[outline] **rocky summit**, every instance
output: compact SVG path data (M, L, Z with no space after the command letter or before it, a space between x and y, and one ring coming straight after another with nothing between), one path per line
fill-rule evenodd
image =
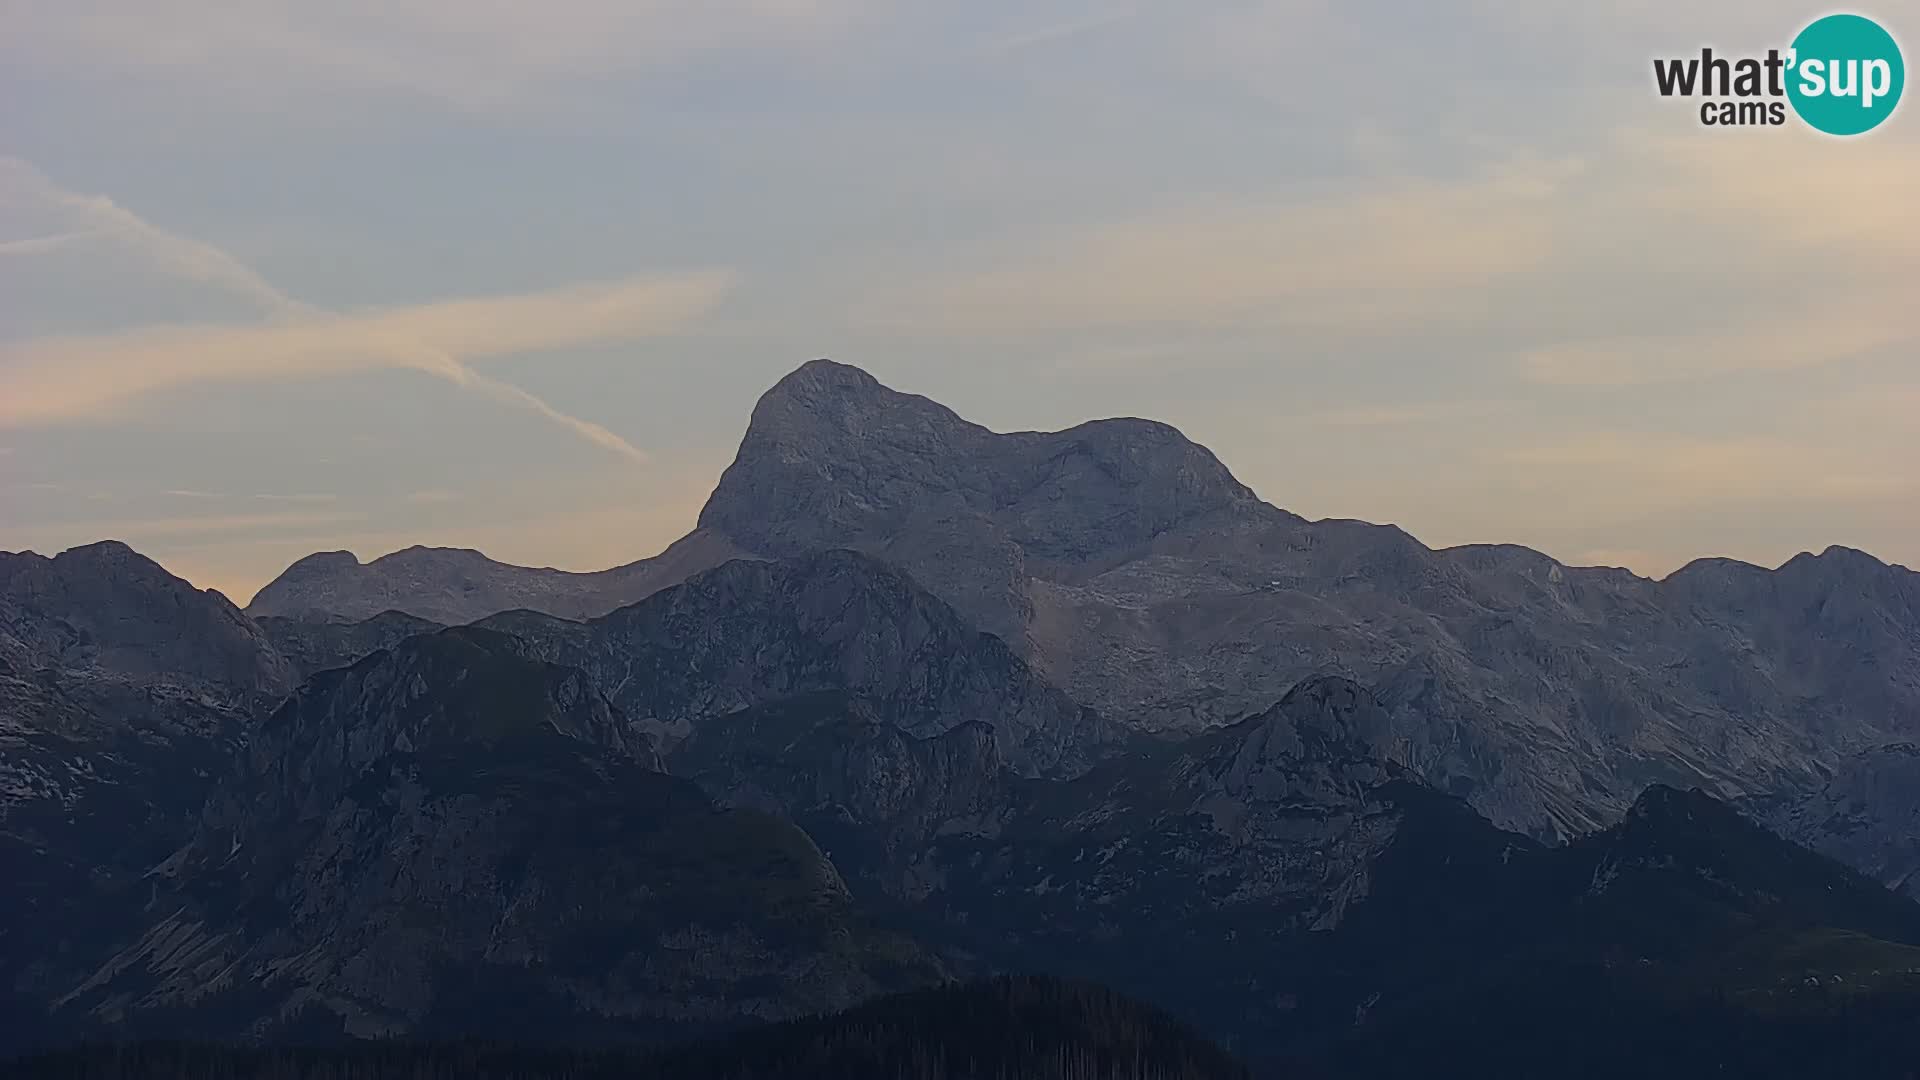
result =
M1020 644L1035 618L1030 581L1104 568L1146 556L1157 537L1182 529L1215 529L1271 512L1212 455L1168 425L1142 420L1103 420L1058 433L994 434L926 398L895 392L857 368L816 360L783 379L756 406L740 449L700 515L700 526L759 554L791 555L827 547L856 547L899 563L989 631Z

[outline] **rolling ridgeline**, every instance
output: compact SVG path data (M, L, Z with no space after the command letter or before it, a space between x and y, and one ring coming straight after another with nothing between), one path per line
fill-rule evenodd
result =
M1920 575L1838 548L1770 570L1707 559L1658 582L1500 546L1431 551L1393 527L1302 519L1261 502L1206 451L1163 424L1115 419L1056 433L995 434L849 367L815 361L769 390L694 532L655 559L588 575L505 566L470 552L414 548L364 564L342 552L302 559L242 612L117 543L0 558L0 918L0 1053L102 1040L187 1040L37 1059L25 1075L576 1075L1229 1076L1244 1063L1260 1075L1910 1075L1920 1056L1920 836L1913 743L1920 742ZM992 979L1009 972L1092 981L1109 988Z

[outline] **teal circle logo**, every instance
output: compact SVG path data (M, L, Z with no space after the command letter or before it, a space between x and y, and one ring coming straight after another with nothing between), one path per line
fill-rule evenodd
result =
M1817 19L1799 32L1791 46L1787 95L1796 113L1812 128L1831 135L1850 136L1867 132L1884 122L1897 106L1904 88L1905 72L1901 51L1890 33L1873 20L1854 14L1834 14Z

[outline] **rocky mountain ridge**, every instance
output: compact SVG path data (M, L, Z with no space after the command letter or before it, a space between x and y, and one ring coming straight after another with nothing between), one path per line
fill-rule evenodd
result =
M308 621L286 616L258 616L253 618L271 644L303 680L325 670L348 667L373 652L392 648L410 637L443 629L447 625L397 611L389 610L360 621L334 620Z
M190 684L228 694L274 697L291 689L296 677L259 628L216 591L197 589L119 541L104 541L67 550L49 559L30 552L0 554L0 660L18 674L34 669L54 669L147 683Z
M1488 545L1432 550L1397 528L1345 520L1308 521L1263 502L1208 451L1165 424L1133 419L1098 421L1059 432L994 433L925 398L892 390L857 368L815 360L784 378L756 404L746 435L686 543L770 559L851 547L897 566L973 624L1001 638L1041 676L1114 723L1145 731L1192 732L1225 725L1262 710L1301 678L1338 672L1374 689L1394 719L1411 768L1442 789L1462 795L1501 825L1560 839L1611 823L1648 783L1700 784L1728 798L1815 790L1842 757L1914 738L1920 718L1920 574L1837 546L1772 570L1704 559L1657 583L1617 569L1569 567L1523 547ZM410 611L440 603L448 586L430 581L420 596L388 603ZM522 598L522 606L568 611L573 600Z
M609 690L609 697L668 746L687 736L698 720L798 694L841 690L872 701L892 722L912 734L934 734L968 722L989 721L1010 762L1025 772L1082 772L1117 735L1106 721L1039 677L999 638L980 632L897 568L853 551L831 550L789 559L736 560L587 623L568 622L532 612L510 612L474 624L510 635L529 656L582 669Z
M1159 1003L1284 1074L1405 1075L1410 1060L1373 1061L1380 1048L1424 1047L1427 1060L1476 1060L1458 1033L1536 1064L1547 1050L1497 1024L1513 1015L1602 1059L1620 1043L1685 1030L1714 1033L1704 1048L1661 1048L1619 1067L1685 1060L1695 1071L1743 1066L1717 1053L1805 1023L1799 1047L1885 1047L1920 964L1920 906L1758 828L1706 794L1652 786L1613 829L1557 848L1500 829L1422 775L1423 744L1390 704L1353 678L1316 674L1236 723L1183 738L1120 737L896 566L855 551L728 563L588 624L522 612L442 631L390 616L363 626L267 620L271 638L308 663L373 646L349 665L318 670L266 716L237 709L248 693L181 672L128 683L141 665L41 667L11 678L10 721L46 760L103 773L102 780L17 804L0 839L14 889L0 931L0 1027L52 1037L174 1035L287 1041L386 1034L435 1039L510 1028L561 1041L681 1036L959 976L1034 969L1095 980ZM1035 757L1090 725L1099 736L1083 762ZM92 627L99 611L10 615L37 641L36 620ZM136 701L213 702L214 716L135 710ZM1841 1008L1878 1017L1844 1037L1820 1018ZM136 597L171 585L144 577L115 585ZM87 601L109 612L134 601L111 595ZM127 741L59 742L94 731Z
M358 622L391 611L445 625L464 624L507 610L530 608L569 619L592 618L643 598L656 590L743 554L721 537L696 531L654 557L602 571L584 573L501 564L472 549L411 547L363 563L350 551L319 552L299 560L253 596L245 611L256 619L279 618L310 622Z

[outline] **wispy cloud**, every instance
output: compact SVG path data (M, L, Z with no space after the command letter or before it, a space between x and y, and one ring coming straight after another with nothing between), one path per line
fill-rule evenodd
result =
M475 371L461 357L502 355L572 345L634 339L670 331L712 307L731 284L731 275L718 272L639 277L516 296L461 300L367 313L344 314L325 311L287 295L230 254L152 225L107 199L67 193L20 159L0 159L0 194L78 212L172 273L234 292L259 304L272 321L246 326L173 326L95 336L30 340L0 348L0 426L68 421L124 407L143 394L190 382L329 375L393 367L423 371L511 406L527 409L588 441L640 463L645 453L604 426L564 412L522 388Z
M43 240L54 241L39 247L36 252L50 251L80 237L110 237L155 268L175 276L223 289L253 301L272 314L294 314L307 310L233 256L203 242L159 228L104 196L80 194L63 188L30 162L16 157L0 156L0 200L49 216L76 227Z
M162 492L163 495L180 498L197 499L217 499L226 497L220 493L191 489L169 489Z
M0 240L0 256L19 256L44 254L60 250L78 241L98 235L93 230L77 230L60 233L5 240Z
M329 503L337 501L338 495L331 493L296 493L290 494L268 493L259 493L252 498L265 501L307 503Z
M419 370L544 417L588 441L639 462L646 458L638 448L599 424L566 413L520 388L474 371L455 356L495 356L575 345L635 339L670 330L714 302L727 283L723 276L701 275L684 278L644 278L528 295L451 302L358 315L303 315L251 326L176 326L80 337L37 339L0 348L0 426L22 426L89 418L123 409L145 394L191 383L339 375L388 368Z

